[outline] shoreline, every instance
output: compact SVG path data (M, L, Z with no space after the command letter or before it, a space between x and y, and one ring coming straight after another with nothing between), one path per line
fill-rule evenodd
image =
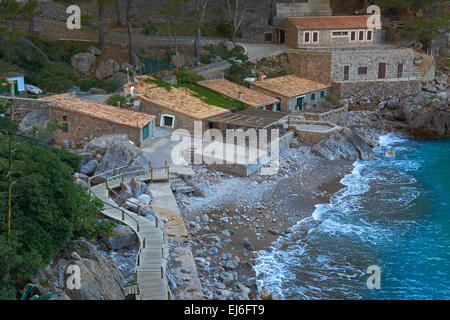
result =
M256 274L253 267L259 251L272 245L280 236L288 234L291 228L299 221L312 215L317 204L329 202L331 195L345 187L340 182L345 175L351 172L355 161L347 160L326 160L312 154L308 147L297 145L284 151L280 157L280 172L274 176L262 176L258 173L247 177L236 177L209 170L201 166L193 166L198 176L184 181L189 184L199 186L198 194L205 196L188 197L184 195L177 195L176 198L191 235L187 241L191 247L206 299L261 299L261 294L256 283ZM303 206L298 206L299 201ZM271 295L266 293L266 298Z

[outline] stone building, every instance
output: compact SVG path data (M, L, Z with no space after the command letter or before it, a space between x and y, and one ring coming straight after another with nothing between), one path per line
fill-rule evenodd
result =
M248 108L258 108L263 110L267 110L280 111L280 100L259 91L253 90L248 88L229 81L224 79L219 79L215 80L211 80L201 81L197 83L202 86L203 86L221 94L231 99L240 101Z
M209 125L207 120L212 117L230 112L229 110L208 104L202 101L186 88L164 87L150 81L143 80L124 85L124 89L127 94L131 92L131 88L134 87L133 94L139 105L138 110L144 113L151 114L156 116L156 125L167 128L174 129L186 129L194 134L195 121L201 121L203 129L207 129ZM148 76L147 79L152 79Z
M136 146L141 147L147 146L153 136L153 132L155 116L104 105L76 98L69 94L64 94L43 98L48 102L49 119L55 119L62 125L62 129L58 131L54 141L60 145L64 140L75 143L80 142L86 137L99 137L106 134L127 134L129 138Z
M331 87L329 84L316 81L309 79L303 78L297 75L288 75L282 77L267 79L261 76L258 81L250 83L251 88L260 92L274 96L281 101L280 111L288 113L294 111L302 111L309 110L323 98L331 93Z
M414 65L414 51L410 49L391 48L382 50L344 50L326 51L304 50L289 51L290 71L300 76L324 83L342 82L381 81L389 80L394 81L415 79L417 75L416 69Z
M369 27L370 23L368 21L369 16L333 16L311 17L288 17L278 27L279 36L278 41L281 44L285 44L292 48L327 47L345 47L368 46L380 43L382 39L381 31Z

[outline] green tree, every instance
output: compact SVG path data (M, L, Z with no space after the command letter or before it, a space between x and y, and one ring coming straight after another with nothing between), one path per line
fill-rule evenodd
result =
M115 224L98 219L98 211L103 206L100 201L91 197L83 188L73 182L72 174L80 167L80 157L65 150L51 147L46 148L17 140L10 129L8 134L0 133L0 273L0 298L14 298L15 294L14 283L18 280L25 279L47 265L58 251L62 249L69 240L81 237L96 237L100 234L110 232ZM5 101L0 104L1 113L5 113Z
M449 1L443 0L377 0L376 4L383 8L400 8L398 9L414 8L422 11L422 15L412 15L406 25L405 33L417 36L421 39L426 40L430 40L436 37L440 36L444 37L450 30L450 16L449 11L445 9L445 4Z
M74 69L67 64L63 63L50 62L45 65L38 74L36 79L38 86L43 88L48 91L53 92L58 92L65 91L71 88L75 85L78 76Z

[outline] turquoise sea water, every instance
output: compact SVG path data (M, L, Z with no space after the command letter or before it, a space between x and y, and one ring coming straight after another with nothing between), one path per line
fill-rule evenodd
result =
M353 171L341 181L346 187L335 194L329 204L318 204L312 216L299 222L288 236L280 238L271 248L261 251L256 267L257 274L265 273L265 278L259 281L260 286L264 285L284 299L450 299L450 139L442 139L438 141L410 140L394 134L380 137L380 146L375 149L377 156L373 161L357 161ZM378 265L381 271L381 290L368 290L367 285L367 266ZM384 156L385 152L394 148L397 153L392 157Z

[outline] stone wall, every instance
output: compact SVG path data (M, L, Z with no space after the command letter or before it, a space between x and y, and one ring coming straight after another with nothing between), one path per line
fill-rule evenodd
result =
M80 30L71 30L67 28L65 23L51 20L41 19L36 19L36 24L39 31L39 35L45 39L51 41L66 40L89 41L94 42L98 41L98 31L88 28L83 28ZM133 37L133 46L138 47L145 48L150 45L168 45L170 41L168 37L158 36L150 36L134 34ZM105 42L118 45L128 44L128 37L127 33L113 32L107 32L105 35ZM223 42L225 38L201 38L201 45L216 45ZM194 37L177 37L177 41L178 45L188 45L192 46L194 43Z
M301 50L297 50L288 52L289 60L289 70L293 73L301 77L320 82L327 84L331 82L332 54L332 52L320 52Z
M201 154L197 151L195 152L210 164L205 164L209 169L222 172L231 174L237 176L245 177L250 175L254 173L270 162L270 156L262 155L256 159L255 163L242 163L228 164L223 160L209 156ZM275 146L278 144L278 148L279 152L281 153L289 147L290 141L293 138L294 134L293 132L288 132L282 136L278 139L273 141L266 147L270 154L270 152L277 149Z
M150 135L144 142L142 139L142 129L131 127L86 116L81 114L59 109L54 103L48 100L42 100L18 98L14 98L12 101L13 119L20 123L27 114L34 110L43 110L47 109L49 113L49 119L56 120L60 123L68 123L69 132L57 131L54 138L56 143L60 144L65 140L76 143L80 143L84 140L102 136L106 134L127 134L130 140L134 142L136 146L141 147L149 143L153 134L154 122L150 126ZM67 116L67 121L64 121L63 116Z
M173 129L187 129L189 132L194 133L194 125L195 121L202 121L203 130L207 130L207 121L198 120L194 118L188 116L184 114L175 112L172 110L151 102L145 99L140 99L140 106L138 112L140 112L153 115L157 117L155 121L156 126L160 126L161 122L161 115L169 115L174 116L174 124Z
M335 110L331 110L327 112L321 113L302 113L306 120L329 122L335 124L341 124L346 121L348 114L348 107L346 106Z
M391 81L383 82L385 81L362 82L349 82L333 83L333 94L343 99L349 100L350 104L358 104L368 106L377 107L380 102L391 100L393 99L400 100L419 93L421 89L421 84L418 80L406 81Z
M333 37L331 33L335 30L327 29L325 30L303 30L299 32L299 40L294 48L308 47L312 47L329 46L333 47L337 46L344 47L348 46L349 47L362 46L377 45L382 42L382 32L380 31L374 30L372 35L373 41L358 41L350 42L350 32L355 31L358 37L358 30L336 30L338 31L347 31L349 32L348 36L344 37ZM317 43L312 43L312 31L319 31L319 38ZM310 36L311 42L307 43L303 42L305 32L310 32ZM363 30L365 31L365 38L367 35L367 30Z
M332 123L328 122L303 120L299 119L297 121L294 117L289 119L288 126L289 124L289 128L295 132L295 136L299 141L301 143L305 145L312 146L316 145L322 140L335 134L340 127L335 125ZM296 124L301 125L322 126L329 127L329 129L321 131L313 130L300 130L295 126Z
M349 81L362 81L377 80L378 78L379 63L386 63L386 77L389 79L393 79L397 78L398 64L403 63L403 77L405 77L416 70L413 65L414 57L414 51L411 49L391 49L389 50L368 50L360 51L356 50L352 51L335 51L332 55L332 64L331 77L332 81L344 81L344 66L349 66ZM367 74L363 75L358 75L358 67L367 67Z

